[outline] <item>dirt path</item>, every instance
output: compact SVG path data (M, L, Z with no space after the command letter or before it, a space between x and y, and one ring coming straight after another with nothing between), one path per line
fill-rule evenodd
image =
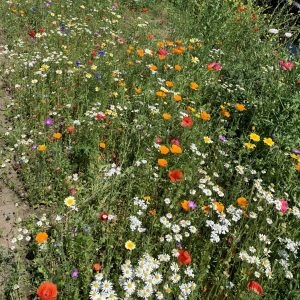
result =
M18 175L14 167L16 163L13 159L13 153L10 161L6 161L5 154L7 151L2 137L10 125L5 116L6 106L11 100L5 90L4 84L1 80L4 69L4 58L1 54L3 49L1 45L1 35L0 37L0 138L0 164L1 168L0 171L0 299L2 300L6 299L4 293L4 283L7 278L8 273L7 269L10 262L9 259L9 252L12 246L11 240L18 236L18 228L17 223L29 213L29 209L23 200L24 192L22 182L18 179ZM6 166L1 166L2 164Z

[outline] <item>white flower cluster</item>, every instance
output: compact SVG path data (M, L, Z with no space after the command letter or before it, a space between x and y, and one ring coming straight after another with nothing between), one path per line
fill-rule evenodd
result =
M160 238L161 243L162 242L170 242L175 241L179 243L183 240L184 237L190 237L190 234L195 234L197 231L196 227L192 226L190 220L180 220L177 224L170 221L173 217L174 216L170 213L169 213L164 216L160 218L160 223L166 228L170 230L170 232ZM183 230L185 232L180 232Z
M114 175L120 175L121 173L121 167L117 167L117 166L114 162L111 167L112 168L108 170L105 174L106 177L110 177Z
M121 299L125 300L130 299L149 299L155 297L155 299L165 299L167 294L179 289L180 293L176 295L178 300L187 300L189 295L196 289L196 284L189 278L194 278L194 273L191 267L180 268L177 262L171 262L168 268L167 264L171 259L170 255L166 254L160 254L157 259L146 253L139 260L136 266L133 266L130 260L126 260L120 267L122 275L119 276L118 284L121 291L122 298L118 297L112 283L104 278L101 273L96 274L95 279L91 284L90 299L95 300Z
M210 241L214 243L216 243L220 242L220 235L224 235L229 232L229 228L231 224L231 222L227 219L225 214L221 214L219 215L219 219L220 219L218 223L216 223L212 220L207 220L206 222L206 226L211 228L212 232L211 233Z

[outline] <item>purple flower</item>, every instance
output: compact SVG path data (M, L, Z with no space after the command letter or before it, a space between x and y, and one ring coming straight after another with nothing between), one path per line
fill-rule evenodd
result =
M44 123L46 126L50 126L53 125L53 120L51 118L47 118Z
M292 151L296 154L300 154L300 150L295 148L292 148Z
M71 273L71 277L73 278L77 278L79 275L79 270L77 269L73 269Z
M225 142L227 141L226 137L222 135L220 135L219 138L220 141Z
M33 150L37 149L37 145L34 145L30 148Z
M192 209L196 209L197 208L197 204L196 203L192 201L188 201L188 207Z

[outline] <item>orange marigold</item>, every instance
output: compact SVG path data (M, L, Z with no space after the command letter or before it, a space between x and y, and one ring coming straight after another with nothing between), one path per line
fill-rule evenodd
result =
M162 116L164 120L168 120L171 119L172 116L170 114L166 113L165 112Z
M182 100L182 97L180 95L176 94L174 94L174 99L177 103L178 102Z
M62 134L60 133L54 133L53 136L54 139L60 139L62 136Z

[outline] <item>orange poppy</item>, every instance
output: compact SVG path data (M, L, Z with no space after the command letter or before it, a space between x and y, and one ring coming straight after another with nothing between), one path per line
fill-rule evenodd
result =
M156 96L161 97L165 97L168 95L162 91L157 91L156 94Z
M175 70L178 71L182 70L182 67L179 65L175 65Z
M237 205L241 207L242 208L246 208L248 204L248 202L246 198L244 197L239 197L237 200Z
M172 144L172 145L170 149L171 153L176 154L181 154L182 152L182 151L181 147L176 145L177 144Z
M58 292L57 287L54 283L47 281L48 282L44 282L38 287L37 292L38 297L42 300L56 300L57 298Z
M161 144L160 149L161 154L164 154L165 155L169 153L169 148L167 146L163 145L162 146Z
M48 234L45 232L39 232L36 236L36 241L37 243L41 244L45 242L46 242L47 238L48 238Z
M61 133L54 133L53 136L54 137L52 138L59 139L63 136L62 135Z
M182 208L184 209L182 210L189 211L190 210L189 203L189 201L185 200L180 203Z
M242 111L246 110L245 106L242 104L238 104L240 103L236 104L236 108L238 111Z
M142 49L138 49L137 52L138 56L143 57L144 55L144 50Z
M174 86L173 82L169 81L166 81L166 85L169 87L173 87Z
M170 114L166 113L165 112L162 116L164 120L168 120L172 118L172 116Z
M191 82L193 83L190 83L190 88L194 90L198 90L199 85L195 82Z
M157 162L160 167L166 167L168 163L169 162L165 159L158 159L158 161Z
M180 95L176 94L175 93L173 97L176 102L178 102L182 100L182 97Z
M205 112L201 112L200 115L201 119L205 121L209 121L211 119L211 115L208 113L204 111Z

